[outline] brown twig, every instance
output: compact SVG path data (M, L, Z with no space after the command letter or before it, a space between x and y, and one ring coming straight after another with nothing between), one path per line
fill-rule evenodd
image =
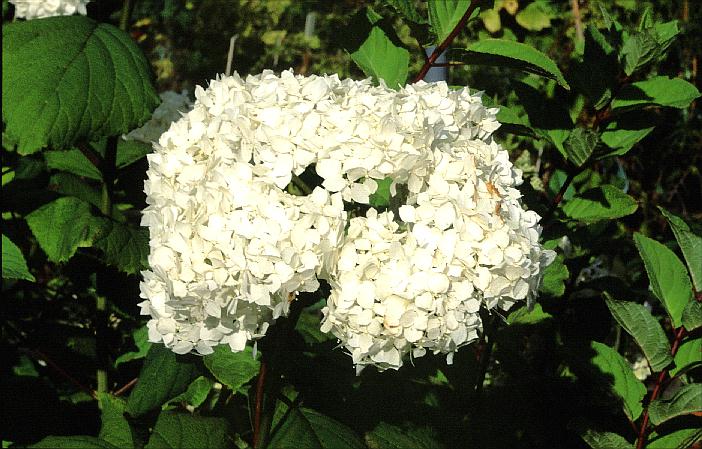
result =
M475 10L478 6L480 0L472 0L468 8L460 20L451 32L440 45L438 45L432 53L426 60L413 82L415 83L423 79L434 64L440 55L442 55L447 48L464 28Z
M265 381L267 369L267 365L265 361L262 360L260 366L256 389L255 407L253 437L253 445L254 449L259 449L260 439L261 421L263 409L263 405Z
M579 6L579 0L571 0L571 7L573 15L575 28L576 32L576 36L579 41L584 41L584 34L582 21Z
M643 449L646 442L647 430L649 419L649 407L647 406L643 416L643 420L639 432L636 449ZM661 392L664 381L668 373L668 369L664 369L659 375L649 401L649 404L655 400ZM685 334L685 328L681 326L677 331L675 337L671 350L671 355L674 357Z
M89 161L92 165L99 169L102 166L103 162L101 155L94 150L87 142L77 142L76 146Z
M27 349L23 351L32 357L36 360L41 360L43 361L60 375L80 389L95 399L97 398L96 392L80 382L56 363L42 351L38 350Z
M120 396L133 387L138 381L138 377L133 379L126 384L122 387L117 390L112 394L115 396Z

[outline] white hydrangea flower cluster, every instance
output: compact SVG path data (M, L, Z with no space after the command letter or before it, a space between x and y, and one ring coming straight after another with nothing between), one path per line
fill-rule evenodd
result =
M15 7L15 18L24 18L28 20L48 17L72 15L77 13L81 15L87 15L86 5L92 0L9 0Z
M180 93L173 91L166 91L159 94L161 101L158 107L154 110L150 119L141 127L131 131L122 137L126 140L140 141L144 143L151 144L158 141L161 135L169 128L171 124L179 119L192 108L193 103L190 99L186 90L184 90Z
M506 308L534 293L554 253L539 246L538 214L522 209L516 188L522 177L490 135L499 127L495 109L489 109L467 89L449 90L445 83L419 83L394 91L385 86L331 76L296 76L289 70L278 76L267 70L262 75L213 79L208 89L197 88L195 107L161 136L148 160L147 203L142 223L150 228L150 267L142 283L142 313L150 315L150 341L161 341L180 354L194 350L207 355L216 344L229 344L233 351L243 350L247 342L262 337L273 320L286 314L296 292L317 290L319 278L332 285L321 329L338 337L359 369L371 363L381 369L400 367L407 353L419 357L428 351L452 355L460 347L476 339L480 327L479 306ZM348 219L343 202L368 204L381 179L392 178L391 193L395 196L398 185L405 185L406 200L398 210L379 213L371 207L365 216ZM323 182L308 196L293 196L284 189L312 164Z

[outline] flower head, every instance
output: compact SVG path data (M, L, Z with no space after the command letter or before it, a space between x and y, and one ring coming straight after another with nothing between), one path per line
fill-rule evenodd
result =
M20 18L24 18L28 20L47 17L73 15L74 14L87 15L86 6L91 0L9 0L15 7L15 17Z
M418 83L396 91L369 81L340 80L337 76L296 76L288 70L279 76L267 71L244 79L236 75L213 80L207 89L197 88L195 106L163 134L148 157L147 204L142 223L150 228L150 270L144 273L142 313L151 315L150 340L161 341L177 352L209 353L216 344L229 344L232 350L241 351L248 341L260 338L275 319L286 314L297 292L317 290L321 278L332 286L321 329L337 337L359 367L399 368L408 354L418 357L429 351L446 354L449 362L456 350L476 339L481 326L478 310L482 306L503 308L534 294L553 253L542 249L538 214L522 209L517 188L522 174L511 165L507 153L490 137L499 124L495 119L497 110L483 107L480 97L466 89L450 90L445 83ZM371 207L365 215L348 219L344 204L368 204L381 179L392 178L391 194L403 199L398 209L379 212ZM313 166L322 183L306 196L294 196L286 190L292 179Z

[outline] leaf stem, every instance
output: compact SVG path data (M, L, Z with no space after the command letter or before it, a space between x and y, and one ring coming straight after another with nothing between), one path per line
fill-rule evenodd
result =
M263 408L263 404L264 392L267 369L267 365L266 361L262 360L260 366L257 382L256 391L255 414L254 413L253 446L254 449L259 449L261 441L261 424Z
M432 53L426 60L424 64L415 78L413 83L423 80L427 73L432 67L435 62L439 58L465 27L468 21L479 4L480 0L472 0L467 10L451 32L440 45L438 45Z
M123 3L120 17L119 28L124 31L128 31L130 23L130 19L133 8L133 4L132 0L124 0Z
M659 375L655 386L648 403L649 405L644 412L643 419L639 432L636 449L643 449L645 445L647 436L647 430L649 419L649 409L650 403L654 401L661 392L663 383L668 373L668 369L664 369ZM681 342L686 333L685 328L681 326L676 332L674 341L671 350L671 354L674 358L677 352Z
M298 176L293 174L291 179L292 183L300 189L305 195L309 195L312 193L312 189Z

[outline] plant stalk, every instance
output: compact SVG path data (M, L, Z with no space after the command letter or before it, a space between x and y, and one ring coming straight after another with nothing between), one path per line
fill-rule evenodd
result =
M426 60L413 82L413 84L423 79L436 61L445 51L448 48L458 35L465 27L473 13L478 6L480 0L472 0L468 8L460 20L448 36L444 40L441 44L436 47L432 53Z
M636 449L643 449L646 443L647 435L647 429L649 421L649 406L647 406L643 416L643 420L639 432ZM648 403L649 404L655 400L661 392L663 383L668 373L668 369L664 369L659 375L655 386ZM674 358L678 350L681 342L686 333L685 328L681 326L676 332L675 337L671 350L671 354Z

